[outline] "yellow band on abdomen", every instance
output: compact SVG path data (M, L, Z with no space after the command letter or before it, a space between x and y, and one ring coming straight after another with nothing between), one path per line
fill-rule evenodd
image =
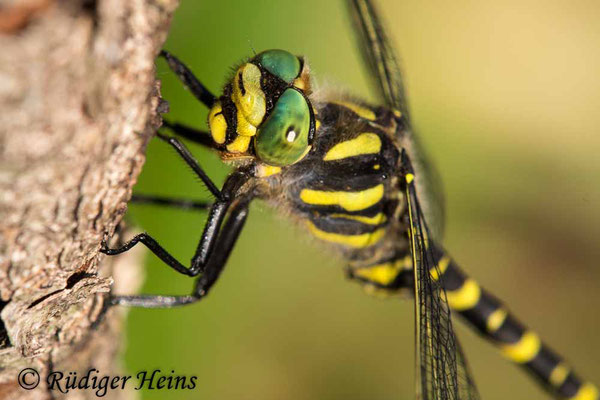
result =
M437 265L437 269L436 267L431 268L430 271L431 278L435 281L439 280L440 276L444 274L451 261L449 257L445 256L440 259L440 260Z
M505 344L501 345L503 355L508 358L517 363L526 363L532 360L539 352L541 348L541 341L537 334L528 330L522 336L519 341L513 344Z
M481 287L472 279L467 279L460 288L452 291L447 291L447 297L448 303L452 309L459 311L467 310L473 308L478 302L481 296Z
M567 378L569 374L569 369L564 363L560 363L555 366L551 372L549 379L549 383L554 387L560 387L564 383Z
M412 259L408 257L408 260L402 259L374 265L357 269L353 272L355 276L380 285L385 286L390 285L404 268L407 263L411 263Z
M498 308L493 312L489 315L486 321L486 328L489 333L493 333L497 331L502 325L506 319L508 315L508 311L503 308Z
M575 396L570 399L575 400L596 400L600 397L599 393L598 388L594 385L588 382L586 382L580 387Z

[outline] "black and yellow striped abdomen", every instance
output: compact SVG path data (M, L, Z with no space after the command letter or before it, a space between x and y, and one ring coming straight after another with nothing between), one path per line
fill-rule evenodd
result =
M555 353L545 344L541 340L537 333L533 332L512 315L506 307L495 297L466 275L450 257L442 251L437 251L437 262L441 276L436 271L432 271L432 278L441 280L446 290L447 298L450 307L464 318L485 337L497 345L504 356L528 370L535 376L552 392L564 398L582 400L593 400L598 398L599 392L593 384L582 381L560 356Z

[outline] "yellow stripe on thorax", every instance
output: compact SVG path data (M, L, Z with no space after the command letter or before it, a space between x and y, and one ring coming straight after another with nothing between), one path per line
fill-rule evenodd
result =
M379 213L372 217L364 216L360 215L340 214L330 214L329 216L332 218L340 218L353 220L361 222L366 224L373 225L379 225L384 223L387 219L385 213Z
M541 341L537 334L530 331L526 331L519 340L519 341L513 344L502 344L501 349L504 356L517 363L526 363L532 360L539 352L541 348Z
M446 292L449 306L458 311L468 310L474 307L480 299L481 293L481 287L472 279L467 279L460 288L455 290Z
M381 148L381 140L377 134L373 133L363 133L356 137L356 138L339 143L335 145L327 152L323 158L324 161L338 160L346 158L368 154L375 154L380 152Z
M378 203L383 198L384 192L384 185L380 184L371 188L356 192L334 191L324 191L309 189L303 189L300 193L300 198L305 204L320 205L337 205L348 211L357 211L365 209Z
M586 382L580 387L575 396L570 399L575 400L596 400L600 397L599 393L598 388L594 385L588 382Z
M373 121L376 120L376 116L374 112L368 108L358 104L350 102L344 101L333 101L332 103L340 105L349 109L361 117L365 119Z
M307 220L307 225L311 233L321 240L327 241L355 248L360 248L367 247L376 243L384 236L385 228L379 229L373 232L355 235L347 235L323 231L318 228L311 222Z

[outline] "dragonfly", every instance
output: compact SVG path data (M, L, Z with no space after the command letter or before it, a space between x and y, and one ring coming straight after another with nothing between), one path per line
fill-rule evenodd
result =
M453 327L456 314L495 346L509 359L531 373L554 397L580 400L599 399L599 392L595 385L584 380L533 331L515 317L504 304L463 271L443 246L443 205L439 183L432 165L425 157L412 124L397 58L374 5L370 0L348 0L361 53L375 82L380 106L342 94L313 91L309 66L305 59L283 50L268 50L254 55L240 65L220 96L213 95L181 60L164 50L161 54L175 74L197 99L209 108L208 131L166 120L163 125L177 136L212 149L236 167L221 187L214 183L182 141L177 137L158 132L157 137L172 147L203 183L215 199L212 204L146 195L134 195L134 201L185 208L208 209L208 218L190 265L179 262L148 233L141 233L115 248L103 241L102 253L118 256L141 242L169 267L182 274L197 279L190 295L138 295L112 296L109 304L150 308L169 308L198 302L206 296L219 278L246 222L250 203L256 199L262 199L306 227L307 231L347 260L347 275L373 294L407 294L414 299L416 366L416 398L421 399L480 399L477 387Z

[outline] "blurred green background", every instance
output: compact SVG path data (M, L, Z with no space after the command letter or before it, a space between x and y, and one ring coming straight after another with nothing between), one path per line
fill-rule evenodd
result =
M444 180L447 199L446 245L469 273L501 298L587 377L600 384L599 307L600 167L600 51L600 3L593 1L421 2L420 0L378 2L402 58L413 120ZM175 310L133 310L129 316L126 364L130 372L159 369L199 377L194 391L145 391L144 399L414 399L413 302L370 298L358 286L343 279L342 263L262 203L257 201L225 272L208 298L198 304ZM268 48L282 48L308 57L316 84L344 85L353 93L377 102L368 84L342 1L184 1L175 15L166 48L185 61L210 89L218 94L233 66L243 58ZM456 324L483 399L549 399L520 369L501 358L497 351L463 326ZM195 249L207 214L131 205L128 215L136 226L151 233L180 260L187 262ZM152 140L137 192L205 199L208 193L169 148ZM189 94L159 60L158 77L163 83L163 95L171 104L170 119L206 128L206 109ZM187 294L193 284L147 254L147 280L142 290L148 293ZM210 176L221 183L229 170L213 153L189 145Z

